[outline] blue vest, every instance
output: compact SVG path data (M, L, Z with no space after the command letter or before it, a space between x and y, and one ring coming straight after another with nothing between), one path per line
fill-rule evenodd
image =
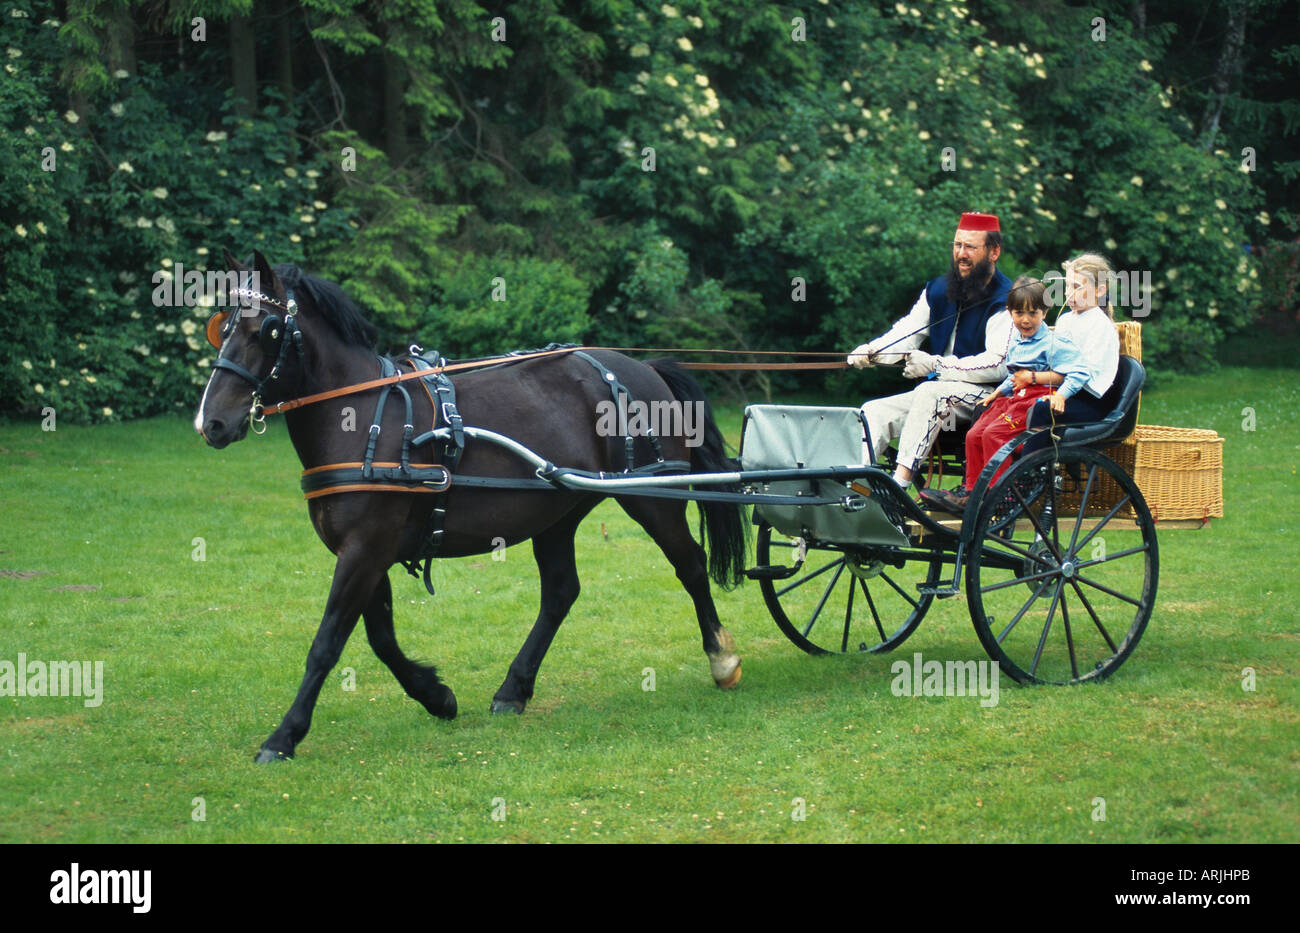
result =
M925 291L933 324L929 329L930 352L940 356L944 354L954 327L957 331L953 352L958 357L972 356L985 351L986 324L997 312L1004 312L1007 295L1012 283L1000 270L994 270L994 291L985 301L963 308L957 316L951 316L956 309L949 302L946 292L946 276L937 277L928 284Z

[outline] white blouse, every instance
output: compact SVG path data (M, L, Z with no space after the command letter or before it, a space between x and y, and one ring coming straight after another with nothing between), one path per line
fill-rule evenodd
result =
M1084 389L1099 399L1113 384L1117 372L1119 353L1119 341L1114 321L1100 307L1094 307L1081 312L1068 311L1061 314L1056 323L1054 333L1058 338L1065 337L1073 342L1081 353L1092 374Z

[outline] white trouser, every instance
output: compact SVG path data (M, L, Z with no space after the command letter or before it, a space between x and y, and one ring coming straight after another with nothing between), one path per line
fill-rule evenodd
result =
M951 430L972 422L976 403L991 392L995 386L952 380L922 380L912 391L866 402L861 407L869 426L873 457L871 462L880 462L892 441L898 440L898 465L915 471L918 465L927 458L941 428Z

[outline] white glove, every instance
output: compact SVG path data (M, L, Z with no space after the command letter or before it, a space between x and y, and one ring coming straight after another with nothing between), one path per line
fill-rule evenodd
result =
M871 350L870 343L859 346L847 356L847 361L850 366L861 369L861 368L870 367L875 365L875 361L870 358Z
M939 357L919 350L910 351L908 359L903 371L903 377L911 379L921 379L938 368Z

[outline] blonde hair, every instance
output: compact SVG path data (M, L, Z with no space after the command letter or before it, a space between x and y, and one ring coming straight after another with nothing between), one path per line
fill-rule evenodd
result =
M1062 263L1062 267L1067 274L1073 273L1087 280L1098 291L1104 290L1107 298L1104 310L1112 320L1114 316L1110 303L1110 285L1113 275L1113 270L1107 258L1098 253L1086 252Z

